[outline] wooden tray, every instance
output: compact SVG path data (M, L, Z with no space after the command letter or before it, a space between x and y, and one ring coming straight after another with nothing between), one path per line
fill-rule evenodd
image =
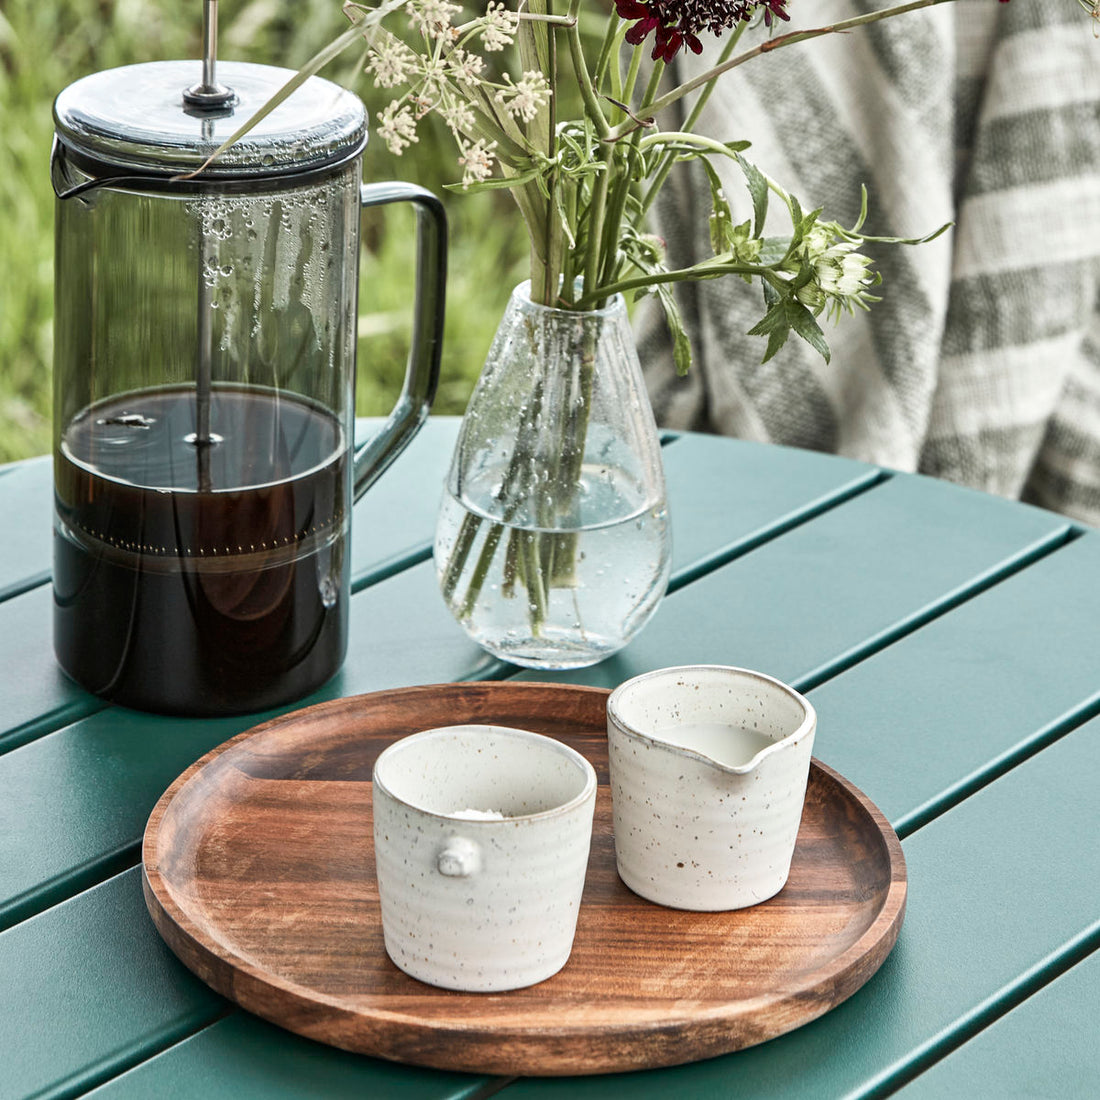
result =
M676 911L641 900L621 883L615 871L605 729L606 690L525 683L462 683L389 691L325 703L269 721L213 750L178 778L155 806L145 833L143 852L145 900L161 935L185 964L214 989L279 1026L338 1047L409 1063L475 1072L532 1075L586 1074L674 1065L744 1048L796 1028L845 1000L872 976L894 944L905 912L906 873L899 841L877 808L839 775L815 761L789 883L775 899L751 909L713 915ZM562 972L532 988L501 994L463 994L436 989L403 975L384 953L373 858L370 777L375 756L391 740L422 729L462 722L496 723L541 731L571 744L593 762L600 780L590 861L573 953Z

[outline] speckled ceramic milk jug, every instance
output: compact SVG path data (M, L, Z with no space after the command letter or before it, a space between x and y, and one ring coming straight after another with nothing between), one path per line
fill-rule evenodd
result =
M593 768L581 755L560 742L532 732L501 727L467 725L430 730L399 740L381 753L372 773L375 853L386 953L402 971L429 984L462 991L489 992L526 987L550 977L565 965L572 948L587 866L597 783Z
M780 891L787 880L802 812L817 718L811 704L795 690L764 674L726 666L694 666L659 670L629 680L614 691L608 701L609 756L616 858L620 877L631 890L645 898L675 908L711 911L737 909L763 902Z

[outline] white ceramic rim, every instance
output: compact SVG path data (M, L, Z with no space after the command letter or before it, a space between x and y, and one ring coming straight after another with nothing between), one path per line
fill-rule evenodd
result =
M807 698L788 684L770 675L742 667L713 664L694 664L655 669L627 680L614 689L607 700L607 717L625 734L651 746L686 755L730 774L744 775L752 772L762 760L790 742L798 739L816 726L816 711ZM637 729L623 720L618 712L619 699L628 690L639 683L659 677L688 674L700 671L731 673L746 678L764 682L786 694L804 709L804 718L795 730L757 752L747 763L740 765L725 764L699 751L664 741Z
M595 796L597 778L593 766L583 755L564 743L554 738L523 729L485 724L468 723L433 728L405 736L386 747L376 759L372 772L372 784L395 802L426 816L468 827L500 826L505 823L537 821L568 813ZM577 764L584 775L585 781L581 791L568 801L552 808L525 815L507 815L501 818L469 818L455 814L446 814L424 808L395 794L379 777L379 767L388 757L392 759L411 744L454 735L457 731L491 731L513 740L534 741L549 748Z

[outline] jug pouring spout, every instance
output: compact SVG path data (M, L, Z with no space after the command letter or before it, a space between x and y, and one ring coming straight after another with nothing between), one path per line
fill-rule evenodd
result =
M648 736L654 743L666 746L676 754L692 758L712 767L716 772L738 776L747 776L757 770L767 758L777 755L787 748L797 747L799 739L806 734L805 722L783 737L776 738L756 728L710 721L677 723L653 730Z

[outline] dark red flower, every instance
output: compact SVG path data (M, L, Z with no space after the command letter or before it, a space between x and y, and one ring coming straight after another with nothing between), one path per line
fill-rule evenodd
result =
M624 36L630 45L639 45L653 32L655 44L652 54L654 60L670 61L684 44L697 55L703 49L698 34L704 30L718 37L724 29L732 28L737 22L747 21L763 10L765 24L771 25L774 16L787 21L786 5L789 0L616 0L616 9L620 18L633 24Z

